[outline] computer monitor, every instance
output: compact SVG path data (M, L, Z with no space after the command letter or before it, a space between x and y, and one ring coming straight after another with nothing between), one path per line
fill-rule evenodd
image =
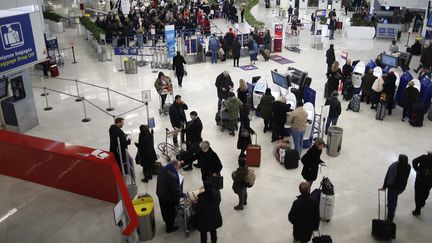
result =
M287 79L284 75L277 73L279 72L271 71L273 82L275 84L285 89L288 89L289 87Z
M381 61L383 65L383 66L387 66L394 67L395 68L399 66L398 63L398 57L392 56L393 55L383 54L385 53L381 54Z
M0 99L6 97L8 93L8 78L6 77L0 77Z
M254 76L256 77L252 77L252 83L257 83L258 81L261 77L262 76Z
M316 10L316 16L314 17L319 18L326 17L326 10Z

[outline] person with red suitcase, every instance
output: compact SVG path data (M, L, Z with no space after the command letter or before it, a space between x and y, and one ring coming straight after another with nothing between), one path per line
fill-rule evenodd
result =
M255 132L250 126L249 115L249 105L245 104L243 104L241 108L240 115L240 125L237 144L237 149L239 149L240 153L239 157L246 157L245 152L248 146L252 143L251 139L251 135L256 133Z

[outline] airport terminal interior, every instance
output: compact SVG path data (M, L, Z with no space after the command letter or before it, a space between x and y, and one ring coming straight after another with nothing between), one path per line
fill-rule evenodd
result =
M167 102L172 104L174 95L179 95L188 106L187 117L190 111L196 111L203 124L202 138L210 142L210 146L219 156L223 166L221 174L224 178L220 208L224 224L217 230L218 242L272 243L293 242L292 225L288 220L288 213L293 202L299 194L298 187L302 180L302 162L297 169L286 170L273 156L274 145L271 141L271 132L263 133L263 120L252 111L250 125L257 135L257 142L261 147L261 167L249 167L255 171L256 179L254 186L248 189L248 200L244 210L233 210L239 199L231 188L231 172L238 168L237 130L234 137L215 123L218 99L215 84L216 77L224 71L228 72L234 83L234 91L238 89L240 78L251 84L253 77L260 76L260 82L275 90L281 90L273 82L271 70L285 74L290 67L306 72L311 79L310 88L316 91L315 112L319 115L325 102L324 87L327 80L326 50L333 43L337 62L345 64L343 57L368 63L383 52L389 53L392 38L364 38L362 33L355 37L349 36L348 29L354 12L350 10L346 16L344 6L335 12L343 28L335 31L333 41L326 37L319 38L323 48L313 48L310 15L317 10L317 6L298 10L304 25L299 32L297 52L284 48L288 39L282 40L282 51L270 53L291 61L283 64L271 59L266 62L261 54L252 69L234 67L232 58L212 64L207 56L205 62L187 63L182 88L178 84L173 70L151 66L152 56L136 57L138 61L144 59L148 64L137 67L137 73L125 73L123 60L126 56L115 55L113 48L107 44L107 59L101 61L98 52L86 38L82 26L65 27L63 32L51 31L51 36L56 36L64 64L58 66L59 77L44 77L42 68L31 66L24 69L28 73L37 113L38 124L23 134L107 151L110 143L108 129L113 123L113 117L124 117L123 131L132 137L129 153L134 157L138 150L133 143L138 141L140 125L147 124L147 117L154 117L154 144L160 161L164 165L168 162L156 145L172 140L166 137L166 128L172 129L169 116L159 113L160 99L153 85L159 72L171 77L173 82L173 95L168 95ZM375 119L376 111L362 101L359 113L346 109L349 102L339 97L343 110L336 125L344 130L340 154L334 157L323 151L321 158L327 165L320 170L311 190L318 188L322 177L329 177L334 186L335 198L333 216L329 222L321 221L319 228L321 234L330 235L335 243L364 243L377 241L371 234L372 220L378 217L378 188L382 187L388 167L398 159L399 154L408 155L410 165L413 159L432 150L432 121L425 116L422 127L412 127L407 120L401 122L402 108L398 106L382 120ZM64 242L103 243L126 242L122 229L114 223L113 208L115 203L108 202L16 178L0 174L0 242L9 243L29 242L33 243ZM411 169L406 189L399 197L394 222L397 227L396 239L391 242L429 242L431 237L432 205L429 198L419 217L413 216L415 171ZM155 236L148 242L200 242L200 233L195 230L186 235L181 222L177 222L181 229L169 234L166 233L156 194L156 176L147 183L142 182L142 166L134 164L138 194L148 193L154 198ZM265 1L260 0L251 10L252 15L274 34L274 24L282 24L284 32L290 28L285 11L281 11L274 0L270 1L270 8L265 8ZM81 17L79 1L64 0L60 1L34 1L51 7L56 12L66 17L71 10ZM212 31L227 32L230 27L238 33L249 33L252 27L247 22L231 24L222 18L211 19ZM188 193L202 186L200 169L180 172L184 177L183 191ZM413 44L420 34L403 31L397 43L401 52ZM413 70L420 64L420 56L412 55L409 72L417 79L418 75ZM143 90L152 91L147 110L141 101ZM82 102L75 102L78 87L80 97L85 97L85 115ZM250 65L249 56L240 57L240 66ZM94 21L95 12L102 15L104 11L86 11ZM394 71L400 75L407 71L397 66ZM111 91L108 99L107 89L93 86L108 87ZM44 92L43 87L47 88L48 96L41 96ZM105 111L108 106L115 107L113 111ZM75 79L92 85L76 83ZM81 122L85 118L90 118L90 122ZM323 134L324 141L328 143L327 136ZM381 218L384 210L382 201ZM48 105L53 109L44 110ZM301 155L307 153L305 147Z

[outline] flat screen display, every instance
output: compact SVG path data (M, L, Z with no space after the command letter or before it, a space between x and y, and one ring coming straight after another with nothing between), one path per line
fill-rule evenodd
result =
M264 93L265 93L266 88L267 88L265 83L259 82L260 83L256 83L254 90L255 92Z
M381 54L381 62L382 62L384 66L397 67L398 67L398 57L397 57L390 55L385 54Z
M287 80L285 76L278 73L274 71L271 71L273 82L275 84L285 89L287 89L289 88Z
M0 99L6 97L8 92L8 81L7 77L0 77Z

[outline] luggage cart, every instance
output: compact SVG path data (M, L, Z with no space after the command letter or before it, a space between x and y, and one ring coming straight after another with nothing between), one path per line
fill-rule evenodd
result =
M285 48L290 51L300 53L299 42L299 34L297 33L292 33L286 32L285 35L286 39L285 40Z
M194 218L195 212L193 208L192 204L188 203L183 197L182 200L181 198L179 204L177 207L177 213L179 220L181 220L184 227L184 231L186 236L188 236L195 228L195 222Z
M182 130L172 130L170 131L167 127L165 130L166 134L165 138L165 142L158 144L158 146L157 146L159 150L165 158L169 161L171 160L171 155L175 155L174 156L180 153L181 151L181 146L178 148L172 144L171 145L168 141L168 138L178 134Z

